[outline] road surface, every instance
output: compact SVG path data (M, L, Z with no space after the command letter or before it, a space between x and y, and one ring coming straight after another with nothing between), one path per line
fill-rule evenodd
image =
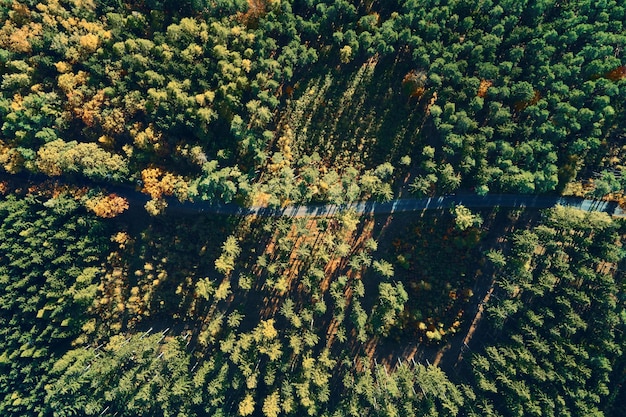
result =
M587 211L598 211L605 212L618 217L625 217L626 213L615 202L595 201L572 197L496 194L481 196L470 194L453 195L416 199L399 199L388 202L358 202L342 205L331 204L313 205L298 205L281 208L270 208L255 206L246 208L233 204L213 204L206 202L189 202L181 203L175 200L169 201L168 211L174 212L198 213L203 212L236 215L252 215L268 217L277 217L281 216L298 217L329 216L345 211L352 211L358 214L386 214L448 209L459 204L471 209L500 207L505 208L548 208L558 205L574 207Z
M558 205L574 207L587 211L601 211L617 217L626 218L626 213L614 202L596 201L579 198L541 195L491 194L484 196L458 193L460 194L416 199L412 198L398 199L387 202L356 202L342 205L326 204L297 205L280 208L270 208L258 206L243 207L234 203L222 204L205 201L187 202L180 202L174 198L167 199L168 205L167 212L192 214L209 213L246 216L281 217L279 216L300 217L330 216L347 210L362 214L387 214L449 209L456 205L461 204L470 209L491 208L497 207L508 208L548 208ZM98 187L126 198L131 205L143 205L150 199L147 195L130 186L108 184L87 180L81 180L79 186ZM48 180L64 183L61 179L48 177L37 174L21 174L13 175L0 173L0 179L42 182Z

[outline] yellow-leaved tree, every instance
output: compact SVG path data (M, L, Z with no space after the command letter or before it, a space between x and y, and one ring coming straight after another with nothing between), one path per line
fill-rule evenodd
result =
M266 417L277 417L280 413L280 395L278 391L275 391L271 394L265 398L263 405L262 411Z
M255 402L253 396L249 393L247 393L243 400L239 403L238 410L240 416L246 416L251 415L254 411L255 406Z
M65 142L61 138L44 144L38 151L35 165L42 172L51 176L58 176L64 173L79 173L87 177L101 179L110 179L119 181L127 178L129 173L127 162L122 156L105 151L95 143L78 143L77 141Z

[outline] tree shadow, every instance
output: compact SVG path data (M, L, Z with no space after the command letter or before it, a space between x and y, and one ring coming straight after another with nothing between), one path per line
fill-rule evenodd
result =
M222 243L238 228L241 218L222 215L175 214L150 217L141 209L131 210L117 220L119 233L112 238L119 240L117 249L111 256L105 277L120 275L124 282L112 291L119 294L118 305L111 308L121 310L117 316L122 322L121 330L136 330L172 328L193 328L196 320L194 316L196 292L195 287L197 280L204 277L214 280L219 276L214 267L215 255L220 253ZM110 279L104 286L111 284Z
M330 166L339 168L349 166L370 168L387 161L394 163L409 150L415 149L425 114L420 102L410 98L403 88L402 79L412 69L408 63L389 57L380 60L375 59L331 69L325 68L307 84L300 87L290 105L282 122L290 125L296 136L296 142L301 152L309 155L316 151ZM380 80L391 80L390 84Z

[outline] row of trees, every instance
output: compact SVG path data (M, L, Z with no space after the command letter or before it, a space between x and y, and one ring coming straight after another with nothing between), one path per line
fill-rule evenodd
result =
M70 349L72 343L86 343L90 329L88 325L89 310L95 299L102 270L101 264L106 256L107 240L106 227L91 215L87 215L73 196L61 195L41 203L33 196L23 198L12 196L4 197L0 203L0 374L0 413L7 415L37 415L43 411L45 392L44 388L51 380L50 370L57 359Z
M55 416L70 416L78 412L84 415L99 415L112 412L122 416L145 414L168 416L199 415L262 415L268 417L283 415L299 415L296 411L302 403L307 406L309 416L321 413L320 402L314 403L309 390L314 389L328 392L326 371L335 364L326 351L317 359L305 358L303 362L304 376L314 382L301 382L303 375L294 375L273 390L258 390L257 384L268 385L282 369L273 368L261 381L258 371L254 371L246 378L233 374L227 362L221 363L220 357L193 364L183 339L168 337L159 333L152 335L144 333L127 337L117 336L98 349L78 349L70 351L57 361L51 371L54 381L46 387L47 412L54 411ZM334 415L358 416L363 414L381 416L405 415L410 416L432 415L455 416L465 407L470 411L466 415L477 415L466 401L474 398L470 387L453 385L439 368L417 364L402 363L391 371L384 366L364 366L363 370L347 372L342 384L348 394L336 407ZM229 390L243 388L244 396L237 402ZM260 337L271 337L275 330L266 327ZM266 391L268 395L258 396L258 391ZM358 359L367 363L367 357Z
M483 399L490 415L602 415L603 411L617 415L615 397L622 388L612 372L614 366L623 367L623 310L623 283L614 272L623 255L619 245L619 225L604 214L582 212L574 209L556 208L548 211L544 224L515 234L511 240L512 254L503 258L493 251L489 256L495 266L497 286L487 311L489 327L485 332L480 350L467 365L474 375L473 384L479 397Z

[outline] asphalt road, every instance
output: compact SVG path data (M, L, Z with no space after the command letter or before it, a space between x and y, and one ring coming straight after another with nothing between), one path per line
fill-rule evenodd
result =
M344 211L353 211L359 214L386 214L448 209L459 204L472 209L499 207L508 208L548 208L558 205L574 207L587 211L600 211L619 217L626 217L626 213L615 202L596 201L570 197L496 194L481 196L470 194L454 195L416 199L399 199L388 202L359 202L342 205L329 204L323 205L298 205L281 208L269 208L257 206L246 208L233 204L211 204L207 202L187 202L169 201L168 211L173 212L199 213L204 212L237 215L252 215L270 217L277 217L281 216L298 217L329 216Z
M167 199L168 205L167 212L192 214L209 213L248 216L278 217L282 216L299 217L329 216L348 210L361 214L386 214L448 209L459 204L471 209L499 207L506 208L548 208L558 205L574 207L587 211L598 211L622 218L626 217L626 212L614 202L588 200L580 198L539 195L491 194L484 196L458 193L460 194L416 199L410 198L393 200L388 202L357 202L343 205L327 204L293 205L281 208L270 208L258 206L243 207L234 203L224 204L215 204L207 201L191 202L180 202L174 198ZM79 181L81 186L100 187L124 197L133 205L144 205L150 198L131 186L100 183L83 179ZM61 179L32 174L22 174L12 175L0 172L0 179L42 182L48 180L65 182Z

